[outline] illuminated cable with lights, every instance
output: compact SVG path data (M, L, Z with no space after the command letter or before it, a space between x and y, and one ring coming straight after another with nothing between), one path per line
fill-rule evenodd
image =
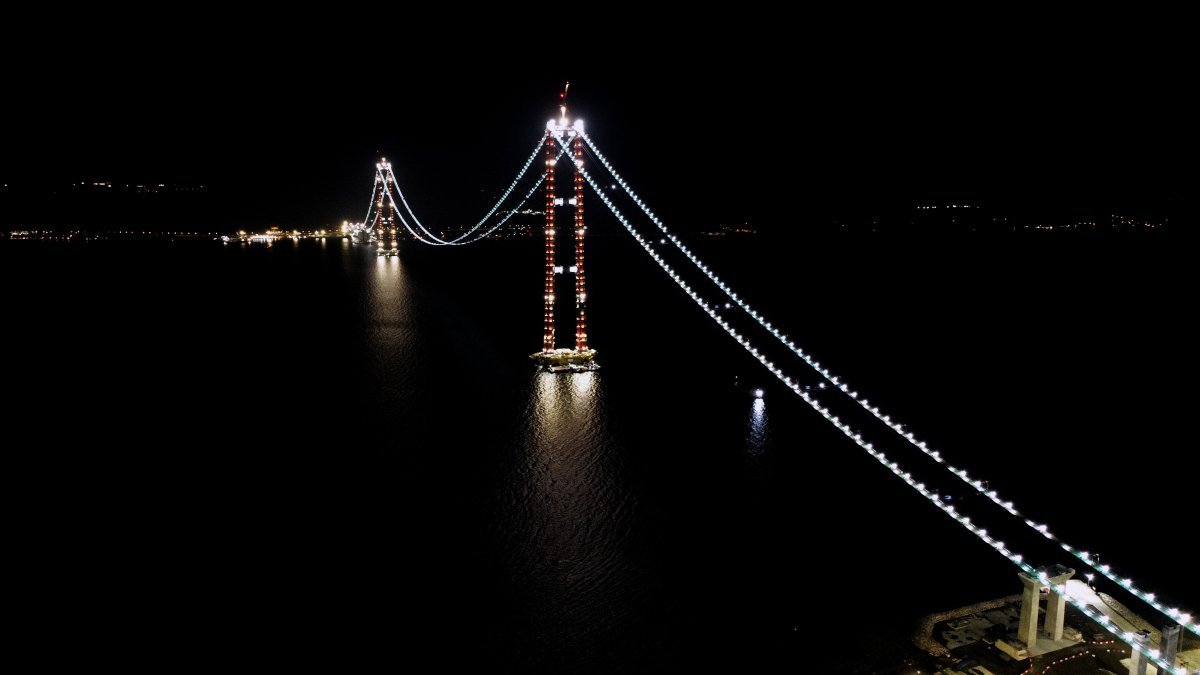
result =
M483 240L508 222L527 201L543 182L545 176L543 175L532 185L518 204L498 221L489 228L470 241L458 242L458 246ZM410 234L420 242L432 245L443 245L448 242L440 240L434 241L428 240L417 233L404 217L402 212L397 211L397 216ZM393 199L389 193L389 199Z
M398 213L401 221L405 223L406 227L413 236L424 243L438 245L447 243L423 226L412 211L405 200L394 175L391 164L386 161L383 165L389 184L395 188L395 193L399 194L403 205L417 226L428 240L417 234L404 218L404 212L397 204L392 190L388 188L388 197L392 206Z
M995 490L988 490L980 479L972 480L964 469L957 468L950 464L936 451L929 448L926 442L918 440L911 431L906 431L903 425L893 420L855 392L840 378L832 373L795 344L741 298L673 234L668 231L665 225L632 190L586 133L580 130L580 135L597 158L625 192L676 248L680 251L732 301L791 351L802 359L838 390L849 397L915 447L1012 515L1022 517L1011 501L1003 501ZM1156 600L1155 594L1139 589L1130 578L1121 578L1107 565L1097 566L1096 561L1090 554L1075 548L1049 534L1044 527L1025 519L1026 524L1059 544L1063 549L1151 606L1176 621L1188 631L1200 635L1200 617L1184 610L1168 607ZM600 193L599 188L593 183L592 188Z
M379 184L379 171L377 168L377 179L373 183L373 188L371 198L370 198L367 212L361 224L365 227L368 222L370 222L370 215L375 203L376 194Z
M379 248L384 249L384 237L388 234L392 234L393 238L392 244L394 249L397 245L399 239L395 235L395 219L398 218L407 231L418 241L432 245L436 242L417 232L404 217L403 212L398 208L389 185L395 185L395 178L390 169L390 163L384 160L377 164L376 182L377 186L382 182L383 190L378 195L378 199L375 206L375 219L364 229L375 230ZM391 217L385 217L383 213L385 198ZM381 222L386 223L381 228L376 225ZM390 223L392 232L385 226Z
M427 238L435 235L423 235L415 229L412 226L404 216L403 213L397 210L397 216L400 222L411 235L419 242L431 245L438 245L442 243L440 240ZM395 203L390 192L386 193L393 210L395 207Z
M373 207L377 214L378 219L385 195L392 211L409 233L419 242L431 245L462 244L473 243L489 236L505 224L528 200L541 184L545 177L544 172L525 194L519 203L492 226L468 241L459 241L472 231L477 230L480 225L493 215L500 205L510 194L520 180L527 173L530 162L526 162L520 173L491 211L472 229L457 239L448 241L440 239L423 228L424 234L418 232L404 216L404 211L396 202L396 198L388 187L389 182L396 186L394 174L390 168L390 164L385 161L377 164L376 187L382 182L385 189L383 194L379 196L379 205ZM366 222L370 220L371 207L369 210ZM375 192L372 193L372 203L375 203ZM363 229L373 229L374 221L371 226ZM397 184L395 192L400 192ZM564 148L560 156L566 152Z
M1003 502L995 491L987 491L981 480L972 480L964 469L959 469L945 462L938 452L928 449L927 444L916 440L911 432L905 432L902 425L893 421L876 407L872 407L866 399L861 399L843 382L796 346L739 297L673 235L669 233L663 224L633 192L586 135L580 129L580 136L587 141L589 147L604 166L618 181L621 186L640 208L685 256L734 302L761 326L771 332L775 337L843 393L849 396L879 420L883 422L913 445L984 495L1013 515L1020 516L1011 501ZM778 377L848 435L848 427L829 414L828 409L822 409L790 378L783 376L781 370L777 368L724 320L683 281L632 227L611 201L607 198L588 174L584 171L584 176L597 194L651 256L707 313L745 348ZM1044 536L1060 544L1062 548L1087 564L1106 577L1112 580L1157 610L1178 621L1182 627L1196 634L1200 627L1188 612L1164 606L1156 600L1154 594L1142 591L1135 586L1131 578L1120 579L1108 565L1099 565L1092 555L1069 546L1049 533L1047 527L1025 518L1026 524ZM954 516L953 507L948 510L940 501L934 501L939 507ZM860 437L856 434L852 437L858 444L863 445ZM416 237L415 233L401 215L401 220ZM506 198L515 185L515 181L501 200ZM450 242L438 240L442 244L458 242L460 238ZM963 524L968 526L969 519L959 519ZM532 158L518 177L523 176ZM499 207L498 203L484 220ZM985 533L981 538L990 543ZM532 189L525 198L532 194Z
M647 239L637 232L616 206L603 192L589 173L583 170L583 175L594 191L618 220L659 266L708 314L715 320L746 350L810 406L885 467L945 513L949 515L1031 577L1048 581L1045 575L1023 560L1023 556L1008 549L1003 542L990 537L985 529L976 527L967 516L961 515L955 506L943 503L939 494L913 479L911 473L904 471L896 461L889 461L884 453L877 450L848 424L842 421L813 397L797 382L788 377L751 344L747 338L731 328L712 306L699 295L651 246ZM1133 648L1131 632L1120 633L1107 616L1097 611L1087 604L1068 595L1064 585L1054 586L1055 592ZM1178 669L1164 661L1155 649L1144 652L1148 659L1168 673L1186 675L1185 669Z
M443 239L434 234L423 225L407 202L404 194L394 176L390 162L386 166L386 171L391 175L396 194L399 198L399 202L404 207L402 211L406 211L416 225L431 241L425 241L417 236L418 240L434 245L461 245L471 243L485 237L496 229L498 225L482 235L466 239L479 230L488 219L492 217L510 195L527 172L541 150L548 133L546 131L539 139L536 147L511 183L501 196L483 218L465 232L454 239ZM391 198L395 204L395 197ZM408 226L411 233L412 228ZM403 222L403 213L401 217Z

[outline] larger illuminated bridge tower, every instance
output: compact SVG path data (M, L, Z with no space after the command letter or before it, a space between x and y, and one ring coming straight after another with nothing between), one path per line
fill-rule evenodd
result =
M584 195L582 122L577 119L573 124L567 117L566 90L560 94L560 119L547 122L548 133L546 137L544 330L542 349L529 357L552 370L570 370L593 369L597 367L594 360L595 351L588 346L586 312L585 231L583 196ZM574 302L575 334L574 347L556 347L556 308L557 302L556 279L560 275L571 275L574 279ZM565 206L573 207L574 264L568 266L558 265L556 258L558 234L556 209ZM565 199L556 195L556 175L558 160L564 149L572 159L574 164L572 191L573 196Z
M398 246L399 239L395 205L390 196L396 192L395 180L390 163L384 157L377 165L375 192L376 200L374 207L375 219L367 224L367 229L378 243L378 254L389 256L399 255Z

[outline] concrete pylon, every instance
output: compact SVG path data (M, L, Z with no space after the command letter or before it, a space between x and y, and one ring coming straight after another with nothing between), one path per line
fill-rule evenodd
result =
M1162 627L1161 632L1160 646L1163 660L1167 663L1175 667L1179 649L1181 625L1177 624L1168 624Z
M1129 675L1147 675L1147 670L1148 662L1145 656L1145 652L1149 649L1149 633L1146 631L1140 631L1134 635L1131 645L1131 650L1130 665L1128 671Z
M1046 569L1049 582L1050 593L1047 603L1045 629L1046 635L1056 641L1061 640L1063 635L1066 599L1063 593L1054 589L1061 588L1065 591L1066 582L1073 576L1075 570L1058 565Z
M1018 576L1023 585L1018 628L1018 638L1023 641L1031 653L1036 643L1040 593L1043 584L1040 579L1031 577L1023 572L1019 572Z
M1038 633L1038 614L1041 589L1048 586L1052 591L1047 603L1045 632L1050 638L1057 641L1062 639L1065 614L1065 584L1075 573L1074 569L1056 564L1050 566L1039 568L1036 576L1030 576L1024 572L1017 573L1023 585L1022 600L1018 628L1018 636L1033 654ZM1064 592L1055 591L1056 586L1063 588Z

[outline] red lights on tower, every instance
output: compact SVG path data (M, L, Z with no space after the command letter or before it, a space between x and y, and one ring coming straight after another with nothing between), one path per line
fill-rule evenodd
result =
M391 237L393 249L398 245L397 221L394 201L391 197L395 189L395 180L389 164L384 158L377 164L376 185L376 191L377 197L374 210L375 218L367 227L374 230L381 251L385 246L385 239Z
M545 247L544 330L542 351L530 357L554 372L593 370L598 367L594 362L594 352L588 345L586 314L586 286L584 245L586 229L583 209L585 180L583 165L583 147L582 124L577 120L573 122L567 116L566 104L567 86L560 94L560 118L548 120L545 142ZM574 273L575 341L574 348L556 348L555 287L555 274ZM556 207L570 204L574 210L574 261L568 266L556 265ZM565 154L571 158L574 168L572 197L565 199L556 195L556 172L559 154Z
M557 155L557 143L553 134L548 134L546 145L546 167L545 246L544 333L543 344L543 352L548 354L555 350L555 278L555 167Z
M585 231L583 201L584 187L584 179L582 173L583 148L582 139L576 136L573 143L573 151L575 168L574 184L575 266L576 351L580 352L588 351L586 325L586 296L584 258L584 237Z

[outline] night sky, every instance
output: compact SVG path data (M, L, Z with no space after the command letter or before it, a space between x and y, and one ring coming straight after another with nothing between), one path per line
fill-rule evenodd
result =
M378 48L298 35L285 39L243 27L213 34L192 23L190 34L96 33L61 41L68 68L41 68L25 54L10 53L0 179L9 184L0 207L0 225L12 225L30 210L17 194L82 181L206 185L203 215L233 226L317 226L363 217L378 156L390 159L418 214L449 224L475 221L509 181L555 110L558 92L569 79L571 113L585 121L594 141L668 222L706 225L748 221L764 226L786 217L942 202L981 202L1007 210L1131 209L1176 214L1192 195L1196 133L1185 100L1194 81L1185 70L1183 43L1170 34L1101 32L1096 25L1072 24L1072 29L981 32L979 21L926 30L867 31L843 22L826 31L813 21L792 26L738 19L725 34L681 35L687 48L642 52L649 28L581 38L609 46L584 50L584 67L565 45L540 54L531 39L502 31L491 40L448 42L428 52L398 37Z

